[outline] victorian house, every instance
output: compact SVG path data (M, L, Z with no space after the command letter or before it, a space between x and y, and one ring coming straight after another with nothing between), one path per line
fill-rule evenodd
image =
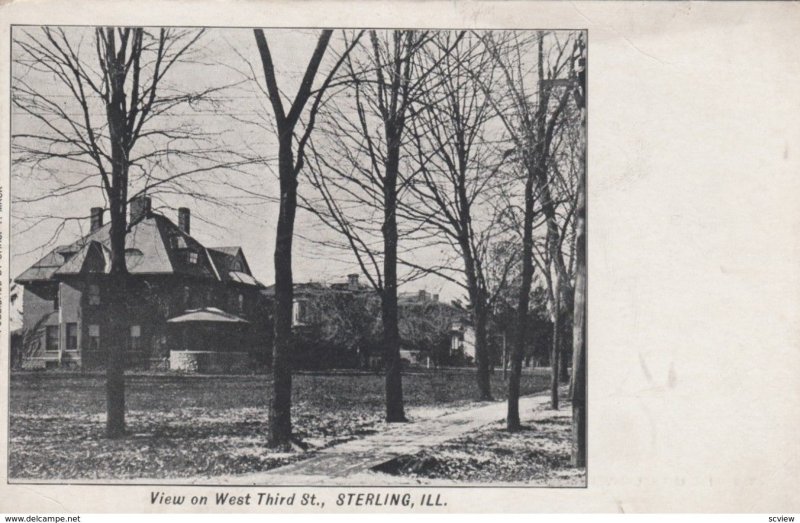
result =
M204 353L204 361L215 361L214 354L229 353L241 364L264 358L268 348L269 328L260 293L263 286L253 277L241 247L206 247L191 235L189 208L179 208L176 224L166 216L152 211L150 197L139 197L131 202L125 254L129 278L125 297L124 342L128 364L132 366L169 368L171 353ZM106 278L110 268L110 224L103 224L103 209L92 208L89 234L69 244L56 247L15 279L24 286L22 367L30 368L61 367L98 367L104 364L111 323Z

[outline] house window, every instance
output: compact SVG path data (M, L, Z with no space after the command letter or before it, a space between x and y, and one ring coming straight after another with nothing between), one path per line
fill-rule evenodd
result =
M46 351L51 352L58 352L59 348L59 325L53 325L51 326L47 326L45 334L46 336Z
M188 310L190 306L191 296L191 292L189 287L188 286L184 286L183 291L183 299L184 309Z
M100 293L100 289L99 285L95 284L89 284L89 305L101 305Z
M140 351L142 346L141 341L141 327L138 325L133 325L130 329L130 340L129 344L130 350L135 351Z
M88 349L91 350L95 350L95 351L100 349L100 330L99 325L93 324L88 326Z
M308 320L308 304L306 300L295 300L293 304L293 325L305 325Z
M242 314L244 311L244 295L240 293L238 296L237 309L239 314Z
M142 261L144 257L143 252L139 249L133 248L129 248L125 250L125 256L126 262L128 269L134 268L138 266Z
M173 249L183 249L187 248L187 244L185 240L182 236L178 235L174 236L173 236L171 241Z
M78 328L77 323L66 323L66 351L78 351Z
M198 253L197 253L193 251L187 251L186 254L186 259L189 264L197 264L198 262Z

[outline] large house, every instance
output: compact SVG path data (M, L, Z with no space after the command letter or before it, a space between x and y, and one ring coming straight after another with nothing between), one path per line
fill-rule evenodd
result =
M152 211L150 197L139 197L131 202L125 256L130 277L126 289L124 324L126 358L129 365L185 368L191 370L220 361L227 365L249 365L254 357L266 357L269 330L259 291L264 287L253 277L241 247L207 247L190 235L190 209L179 208L177 225L167 217ZM112 327L109 311L109 295L106 276L110 268L110 224L103 224L103 209L92 208L90 233L72 243L56 247L15 279L24 286L22 366L28 368L59 367L97 367L105 364L108 335Z

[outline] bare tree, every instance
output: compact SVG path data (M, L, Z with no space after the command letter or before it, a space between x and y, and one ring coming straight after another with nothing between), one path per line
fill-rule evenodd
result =
M323 142L314 145L314 168L310 170L311 182L319 191L321 202L306 205L327 225L341 234L366 277L381 298L384 354L386 369L386 419L390 422L406 421L403 404L397 295L398 289L398 241L402 234L398 230L398 199L414 177L403 156L404 146L409 140L408 123L421 92L430 87L430 69L421 69L418 64L420 52L432 36L427 32L393 31L382 33L374 30L369 33L369 42L347 58L349 89L344 91L337 108L333 108L327 117Z
M554 139L570 94L569 89L561 89L559 80L570 66L567 51L571 35L564 41L556 34L539 32L534 41L523 39L516 32L495 37L492 33L483 37L491 50L505 79L504 87L493 99L499 116L513 144L514 154L523 170L525 183L523 195L521 286L517 311L519 318L517 334L512 352L512 370L509 383L507 426L509 430L518 430L520 426L518 402L522 360L527 337L526 329L529 299L534 269L533 262L535 195L539 201L546 220L548 242L552 260L556 260L554 274L555 280L554 311L559 311L567 279L560 252L555 252L560 244L559 229L549 174L551 170ZM560 325L560 313L554 315L551 389L551 401L553 408L558 408L558 357ZM524 62L522 56L534 46L536 50L536 65L526 68L521 66ZM531 88L535 89L536 103L530 103Z
M254 33L260 57L266 86L266 91L273 110L278 141L278 172L280 191L280 206L274 255L275 277L275 299L274 338L272 368L273 379L269 421L269 445L276 447L288 447L291 442L291 386L292 374L290 358L292 327L293 287L292 264L292 248L297 201L298 174L302 171L305 160L305 149L315 125L315 121L326 91L340 65L355 42L351 43L332 67L319 88L313 91L313 84L332 35L332 30L323 30L319 35L316 46L308 63L300 85L287 111L284 106L284 98L277 84L275 67L267 40L263 30L255 28ZM309 100L312 100L305 125L298 131L298 124Z
M550 316L554 325L554 337L551 349L551 359L557 360L557 370L554 366L554 376L558 373L558 381L551 381L551 393L556 394L558 383L569 382L568 364L571 341L568 336L571 332L571 317L574 295L575 243L576 210L578 195L578 163L577 159L581 138L578 131L577 119L568 105L562 113L562 123L556 131L551 148L547 179L537 185L541 192L542 212L545 228L545 236L534 238L534 261L544 281L549 303Z
M14 34L13 103L18 118L25 120L15 127L13 138L15 176L48 176L49 192L22 201L30 204L90 191L100 191L105 198L110 216L110 268L106 276L112 322L109 340L106 383L107 409L106 436L116 439L125 433L124 334L128 275L125 257L125 244L128 227L127 209L133 187L140 187L140 192L157 190L181 183L183 178L217 169L222 166L218 159L210 160L220 152L208 143L209 134L176 116L184 106L199 107L222 88L180 89L168 84L168 73L191 60L204 31L164 28L152 30L141 28L45 28L38 29L20 29ZM223 162L231 168L241 164L239 159ZM31 169L26 174L22 168L26 165Z
M481 399L491 400L489 348L487 337L488 321L496 296L502 288L513 262L512 256L505 258L506 263L499 273L499 280L491 283L486 267L491 248L501 231L499 217L505 210L498 204L496 186L505 180L496 174L506 164L498 134L502 127L491 130L496 116L487 91L491 91L495 80L496 63L478 36L440 32L434 37L425 58L431 66L438 81L422 95L411 129L414 140L411 150L417 162L418 178L409 186L412 196L401 206L401 215L431 230L432 235L459 254L461 271L456 263L443 269L431 268L426 269L461 286L468 294L475 333L475 347L478 383ZM452 43L457 37L462 39L456 46Z

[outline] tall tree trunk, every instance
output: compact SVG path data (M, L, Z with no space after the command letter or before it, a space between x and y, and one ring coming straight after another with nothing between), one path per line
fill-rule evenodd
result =
M475 346L477 370L477 375L480 398L483 401L492 401L490 378L490 367L487 337L488 312L485 302L481 296L474 303L473 320L475 331Z
M484 401L492 401L490 378L487 333L488 313L485 294L478 284L477 270L468 237L462 237L460 241L465 267L469 296L472 303L472 318L475 331L475 350L477 370L477 377L480 399ZM465 213L462 219L466 231L469 216ZM467 198L462 195L463 200Z
M292 434L291 417L291 390L292 372L291 365L293 290L292 257L293 230L296 211L297 181L293 171L292 132L280 132L279 151L280 209L274 255L275 277L275 309L272 375L272 395L270 401L268 442L271 447L288 448Z
M125 245L126 218L125 213L126 206L117 201L111 203L111 268L107 280L109 320L109 333L107 345L106 374L106 401L107 405L106 438L120 438L126 433L125 419L125 384L124 379L126 334L127 302L127 273L124 255Z
M533 273L533 232L534 210L534 182L541 184L541 169L546 166L544 140L546 125L546 97L543 89L544 67L543 41L544 35L540 30L538 37L537 55L539 88L538 105L535 117L535 133L527 133L524 154L526 172L526 182L524 195L525 205L523 228L522 278L518 306L518 323L515 342L512 351L512 359L511 374L509 378L507 428L510 431L520 430L521 426L519 414L519 395L522 363L527 337L528 311Z
M291 393L292 371L291 367L293 294L292 253L293 233L297 202L297 175L303 164L303 145L310 134L316 109L316 103L312 109L305 133L298 146L298 162L295 166L293 149L294 130L311 92L313 81L328 44L332 30L323 30L288 114L284 110L281 93L276 82L274 66L266 37L261 29L254 29L254 35L261 59L270 102L273 108L276 123L279 146L279 164L280 210L278 220L274 255L275 277L275 311L272 370L273 379L270 409L268 445L286 449L290 444L292 434L291 417ZM317 95L321 96L327 81Z
M386 422L406 422L403 400L400 352L400 341L398 321L397 290L397 249L398 235L396 217L397 196L396 187L399 165L399 141L393 132L387 132L387 144L388 152L385 167L384 194L384 219L383 228L384 252L384 287L382 293L382 313L383 335L386 363L386 379L385 383L386 405Z
M547 177L547 146L543 143L537 163L537 188L539 192L542 205L542 212L545 216L547 225L547 239L549 263L555 271L552 277L553 283L552 297L553 311L553 345L551 351L551 405L552 409L558 409L558 384L560 379L567 381L566 375L562 378L560 370L560 360L566 359L562 358L563 344L563 330L565 321L563 308L567 301L565 294L569 292L566 268L560 248L560 237L555 206Z
M561 313L560 309L561 301L560 294L557 290L554 294L555 304L554 302L553 327L553 336L550 359L551 361L551 379L550 384L551 408L555 410L559 409L559 399L558 395L559 389L559 362L561 351ZM560 277L556 277L556 288L558 290Z
M110 328L111 334L108 348L106 374L106 393L107 409L106 436L110 438L119 438L125 434L125 385L124 381L127 305L127 271L125 255L125 242L127 231L128 150L129 140L126 131L125 110L124 55L118 56L110 51L105 57L109 78L109 98L106 107L112 161L111 184L109 198L111 223L110 230L111 264L109 275L110 305L111 313ZM115 49L114 40L114 29L107 28L106 33L111 49Z
M585 219L585 179L579 185L579 204L576 216L578 223L578 249L576 264L576 276L573 333L573 368L571 386L572 414L572 432L571 463L577 467L586 467L586 423L587 419L586 406L586 258L585 232L586 228Z
M511 373L509 377L507 424L507 431L518 431L521 427L519 412L519 397L522 363L527 337L528 311L533 272L533 261L532 254L533 242L532 235L534 212L533 179L533 172L529 167L525 190L525 210L523 228L522 278L517 313L518 315L516 337L512 351L511 360Z
M587 393L586 372L587 359L586 350L587 273L586 232L586 96L585 56L582 41L579 41L581 53L579 75L579 84L575 97L581 112L581 153L578 183L578 197L576 209L576 276L573 321L573 367L571 387L572 411L572 441L571 464L577 467L585 467L587 462L586 425L587 421L586 400Z
M570 379L569 374L570 357L571 353L568 343L572 332L570 324L570 319L568 314L564 313L561 320L562 332L560 340L559 356L560 354L559 371L560 378L559 380L561 384L568 384Z

